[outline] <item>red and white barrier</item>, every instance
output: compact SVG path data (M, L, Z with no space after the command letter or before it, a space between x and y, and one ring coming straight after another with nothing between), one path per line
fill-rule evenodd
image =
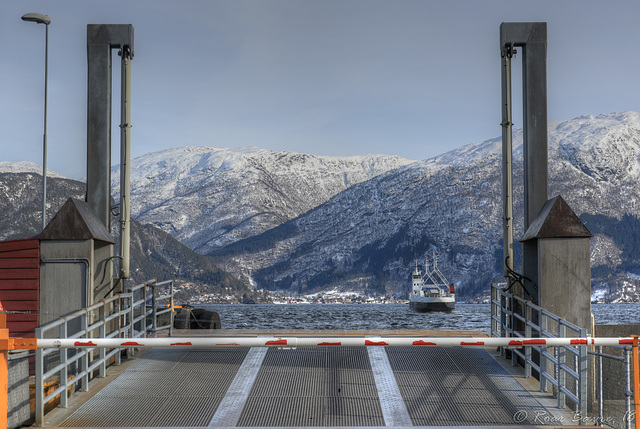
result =
M203 348L229 347L340 347L380 346L431 346L450 347L454 346L475 347L480 346L499 347L548 346L577 346L581 345L598 346L632 346L634 341L632 337L602 338L513 338L479 337L356 337L347 336L326 338L322 337L275 337L259 336L257 337L202 337L125 339L121 338L103 339L96 338L86 339L31 339L15 339L15 348L107 348L130 347Z

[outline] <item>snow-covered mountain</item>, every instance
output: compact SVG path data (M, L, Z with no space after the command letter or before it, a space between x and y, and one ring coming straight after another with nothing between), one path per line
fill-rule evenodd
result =
M441 166L426 162L417 162L386 173L342 192L323 205L262 235L236 243L211 254L217 262L239 276L251 276L261 287L301 290L306 286L309 290L330 283L343 283L358 278L372 290L388 293L401 290L416 260L437 251L440 265L457 285L474 288L488 283L496 265L494 251L499 241L501 229L494 226L500 218L500 176L494 172L497 159L484 158L470 166Z
M207 285L210 291L218 291L222 288L232 289L235 293L249 292L248 285L216 267L208 257L196 253L178 242L168 234L150 225L141 225L134 220L131 224L131 279L126 282L138 284L154 278L161 280L175 279ZM32 163L22 162L2 162L0 174L0 240L21 239L37 236L41 232L42 188L41 168ZM47 182L47 220L51 219L69 198L84 199L86 188L84 183L58 175L50 178ZM112 233L115 240L119 241L117 222L115 216L112 220Z
M41 175L43 171L43 167L33 162L27 161L10 162L8 161L0 161L0 174L5 173L33 173ZM66 177L50 169L47 169L47 177L62 178Z
M195 147L178 148L139 157L132 164L132 213L139 222L157 225L190 247L214 257L214 261L250 283L273 289L309 290L337 284L388 292L404 291L414 261L437 251L441 270L456 284L461 295L470 295L487 288L490 281L501 280L501 140L497 138L458 149L425 161L414 162L397 157L369 156L339 158L270 151L258 148L222 149ZM640 199L640 113L627 112L584 117L549 124L549 198L560 193L595 235L592 241L592 273L600 279L617 272L640 272L640 224L637 205ZM0 194L8 232L21 219L38 229L38 168L33 172L0 173ZM523 235L522 198L522 130L514 130L515 237ZM113 171L113 194L117 195L119 174ZM67 192L78 193L81 187L74 185Z
M345 282L359 276L378 289L390 291L406 288L408 274L415 259L436 250L441 268L463 290L469 292L488 287L490 281L500 280L501 236L501 150L500 138L470 145L429 160L400 167L345 190L324 204L273 230L213 253L217 261L237 275L250 276L264 287L299 289L320 286L331 281ZM579 216L586 218L603 217L612 222L626 215L637 215L636 207L640 194L640 113L625 112L594 117L588 116L551 124L549 131L549 157L550 197L561 194ZM608 265L614 270L620 263L621 245L613 230L597 232L592 243L593 266ZM514 136L515 236L523 235L522 200L522 131L516 129Z
M42 229L42 168L31 162L0 162L0 240L32 237L39 233ZM47 222L51 220L57 211L69 197L84 198L85 190L85 184L65 178L59 175L49 174L54 172L48 170L47 189Z
M207 253L242 239L260 234L308 211L355 184L372 178L380 174L412 162L396 156L371 155L343 157L316 156L284 151L278 152L253 147L234 149L189 146L148 154L133 160L131 170L132 191L131 200L132 217L142 223L152 224L171 234L180 241L200 253ZM115 199L119 198L119 171L116 167L112 173L112 188Z

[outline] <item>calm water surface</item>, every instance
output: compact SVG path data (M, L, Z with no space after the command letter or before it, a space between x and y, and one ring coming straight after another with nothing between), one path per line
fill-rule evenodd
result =
M490 304L456 304L456 309L450 313L418 313L410 310L408 304L302 304L280 305L269 304L241 305L219 304L221 305L201 305L197 306L218 312L220 316L223 329L369 329L426 330L450 330L454 329L490 331ZM640 323L640 304L598 304L591 307L597 324L631 324Z

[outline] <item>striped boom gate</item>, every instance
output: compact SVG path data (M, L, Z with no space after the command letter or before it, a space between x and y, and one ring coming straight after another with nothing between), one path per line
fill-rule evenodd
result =
M546 347L587 346L626 346L632 348L637 357L638 337L611 337L545 338L467 337L415 337L371 336L354 337L349 335L328 337L284 336L230 337L179 337L157 338L65 338L52 339L9 338L7 330L0 327L0 361L5 357L4 362L0 362L0 403L6 405L0 409L0 427L5 427L7 416L7 384L8 378L6 357L8 350L21 349L65 349L124 348L134 347L145 348L187 348L211 349L219 347L240 347L253 348L276 347L284 348L311 347L370 347L370 353L378 347L392 346L400 347L496 347L517 348L542 346ZM638 361L636 357L633 364L634 376L634 404L636 412L640 411L640 399L637 394L640 390L638 379ZM636 427L639 427L640 419L636 419Z
M178 348L252 347L340 347L383 346L427 346L450 347L458 346L467 347L520 347L545 345L550 347L583 345L592 346L634 346L634 337L534 338L458 337L355 337L349 336L321 337L261 337L182 337L131 339L114 338L66 339L30 339L13 338L9 339L9 349L77 348L107 348L130 347L151 348L155 347Z

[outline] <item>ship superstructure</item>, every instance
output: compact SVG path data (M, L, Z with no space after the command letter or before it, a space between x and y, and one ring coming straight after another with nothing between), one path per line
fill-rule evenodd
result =
M438 268L436 254L434 253L432 268L430 270L428 258L425 258L425 274L423 275L416 260L416 265L412 275L412 286L409 298L410 308L418 312L441 311L449 312L455 310L455 290L453 284L449 284L446 278Z

